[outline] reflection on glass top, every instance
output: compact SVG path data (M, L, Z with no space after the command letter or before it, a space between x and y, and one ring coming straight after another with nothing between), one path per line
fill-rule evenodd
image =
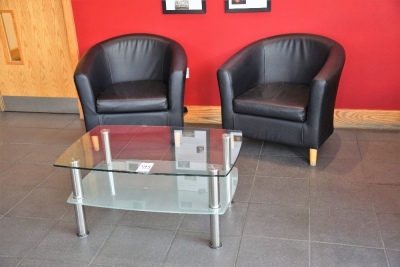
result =
M153 174L168 175L185 175L210 176L210 169L218 169L218 176L226 176L231 170L238 157L242 142L242 133L238 131L219 129L189 128L158 126L108 126L103 125L95 128L84 135L68 148L57 160L54 165L58 167L74 168L112 172ZM228 144L225 138L225 146L229 154L224 154L223 136L229 137ZM224 156L231 159L228 163L224 163ZM72 165L74 161L77 161L76 165Z

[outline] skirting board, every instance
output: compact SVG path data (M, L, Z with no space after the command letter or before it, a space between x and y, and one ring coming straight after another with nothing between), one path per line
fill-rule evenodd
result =
M334 115L334 122L335 128L351 128L374 129L400 129L400 111L372 110L358 110L336 109ZM218 106L188 106L188 114L184 117L185 123L187 123L221 124L221 108Z
M60 113L66 113L79 114L78 106L77 98L67 98L45 97L32 97L10 96L3 96L3 111L31 112L37 112Z

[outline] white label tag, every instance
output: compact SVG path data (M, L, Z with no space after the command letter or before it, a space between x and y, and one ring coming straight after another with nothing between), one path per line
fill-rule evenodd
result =
M147 173L149 172L154 164L155 163L148 163L142 162L139 166L137 170L136 171L136 172Z

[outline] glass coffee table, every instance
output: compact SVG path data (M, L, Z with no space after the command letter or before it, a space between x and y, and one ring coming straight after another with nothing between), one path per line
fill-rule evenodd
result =
M155 126L107 126L96 127L84 135L67 149L55 162L53 166L70 168L73 192L66 202L74 204L78 235L85 238L89 233L87 226L84 206L140 211L187 214L199 214L210 215L210 248L217 248L221 247L219 216L225 213L231 204L238 182L238 173L237 168L233 167L238 157L242 142L242 132L220 129L187 128ZM86 175L82 177L82 169Z

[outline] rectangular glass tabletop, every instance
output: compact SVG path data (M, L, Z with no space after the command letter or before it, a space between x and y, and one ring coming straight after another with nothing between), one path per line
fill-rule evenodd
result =
M223 214L229 206L235 193L238 181L238 171L233 166L238 157L242 142L242 135L240 131L234 131L219 129L187 128L155 126L99 126L84 135L68 148L55 162L55 166L87 171L81 172L86 174L82 182L83 198L74 198L72 193L67 202L73 204L118 209L144 211L197 214ZM209 187L211 170L218 170L212 174L219 177L219 193L220 209L210 209L210 196ZM223 150L227 145L225 137L229 137L228 149ZM224 158L229 150L229 160Z
M53 165L60 167L123 173L143 173L157 175L180 175L209 176L210 168L218 169L218 176L226 176L231 170L238 157L242 142L242 132L220 129L187 128L156 126L98 126L84 135L70 146L57 160ZM230 136L230 163L228 167L224 167L223 144L223 134ZM104 132L108 132L108 143L111 161L107 163L106 154L107 146L104 142ZM78 161L78 166L72 166L71 161Z

